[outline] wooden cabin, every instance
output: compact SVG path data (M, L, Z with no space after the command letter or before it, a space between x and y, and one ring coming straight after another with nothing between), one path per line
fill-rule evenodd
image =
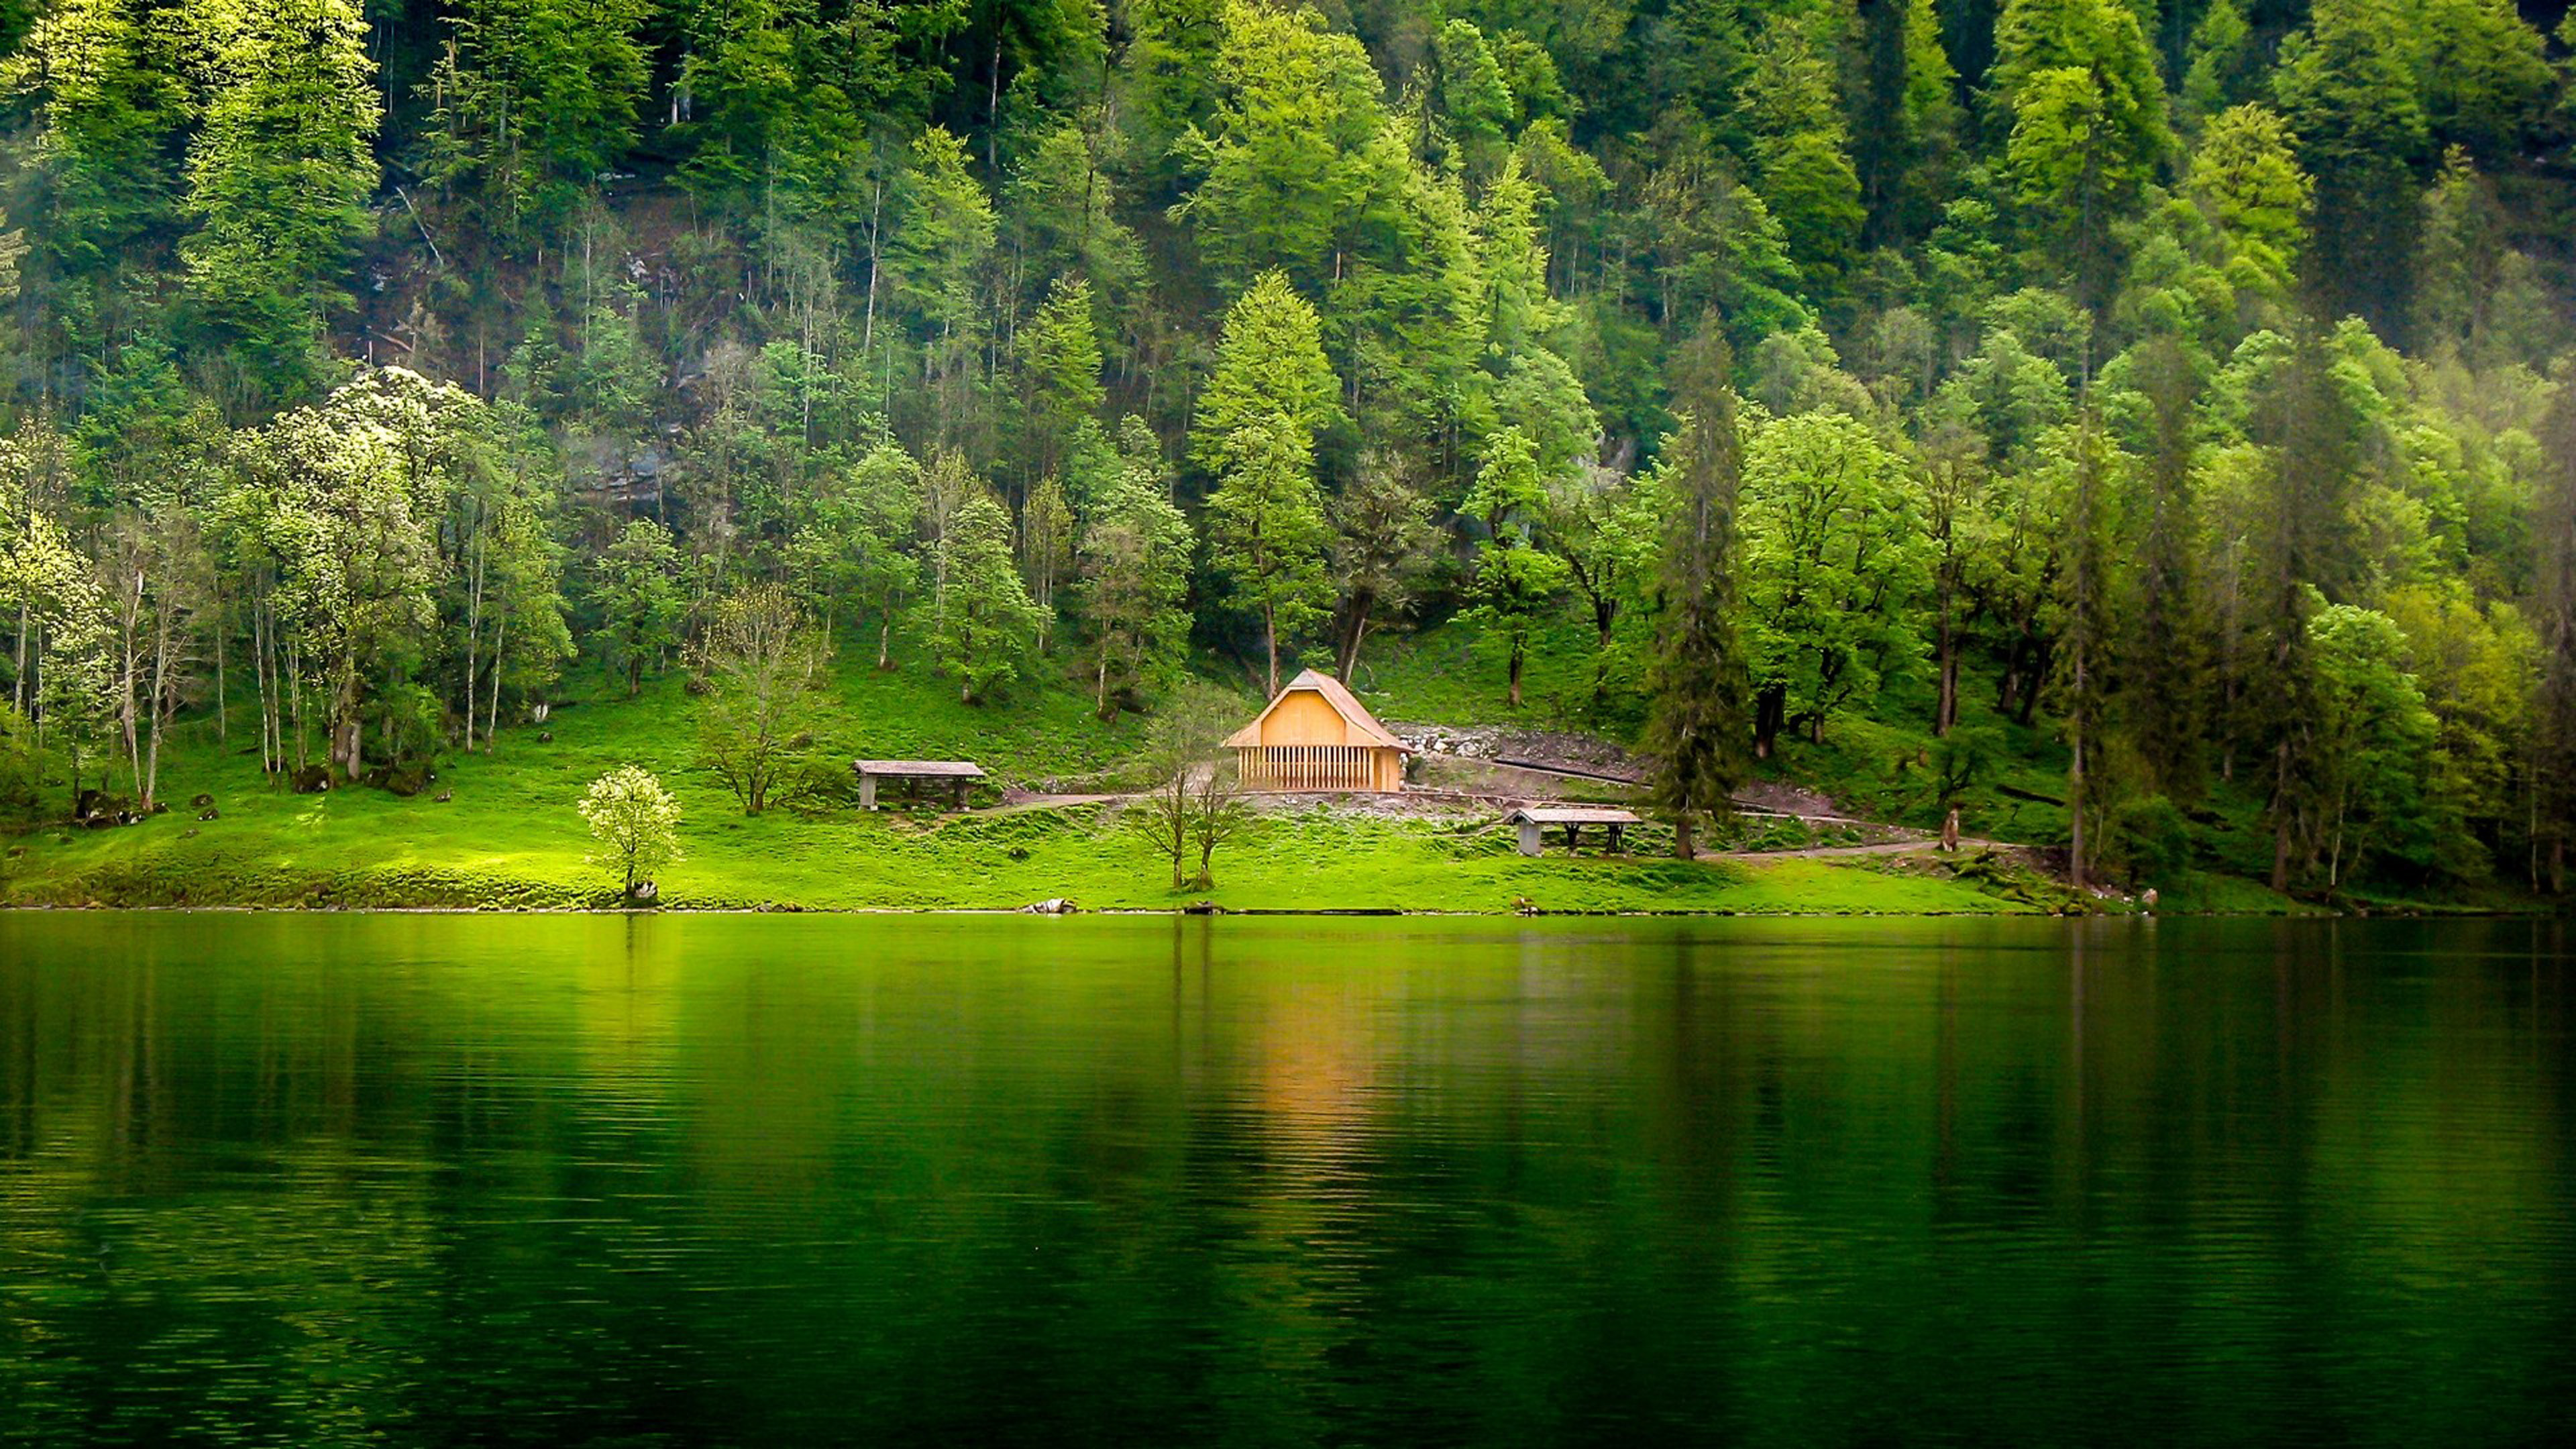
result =
M1242 787L1257 792L1401 792L1406 747L1362 706L1340 681L1310 669L1293 678L1259 716L1224 742L1235 753Z

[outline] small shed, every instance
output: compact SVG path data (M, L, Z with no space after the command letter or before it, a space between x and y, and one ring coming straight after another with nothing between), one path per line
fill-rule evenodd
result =
M1606 828L1608 852L1616 854L1623 849L1625 828L1642 823L1640 817L1631 811L1613 807L1579 806L1527 806L1514 809L1505 821L1517 827L1519 850L1524 856L1537 857L1544 853L1544 831L1551 826L1562 827L1569 853L1579 852L1582 829L1591 825Z
M1255 720L1224 741L1237 757L1239 779L1244 789L1262 792L1401 792L1406 748L1337 679L1310 669L1297 674Z
M853 762L858 781L860 808L871 810L877 809L880 781L891 781L902 785L916 797L925 786L947 785L951 793L952 808L963 809L969 787L986 776L984 770L971 761L867 760Z

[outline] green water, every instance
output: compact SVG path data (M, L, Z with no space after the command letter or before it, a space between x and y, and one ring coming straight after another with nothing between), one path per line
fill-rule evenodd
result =
M0 1442L720 1444L2546 1443L2576 1424L2576 1070L2564 925L2387 923L1701 922L132 916L0 916Z

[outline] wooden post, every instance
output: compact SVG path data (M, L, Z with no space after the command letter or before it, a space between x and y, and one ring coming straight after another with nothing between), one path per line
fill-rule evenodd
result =
M877 808L878 781L874 775L862 772L859 784L859 801L862 809L873 811Z
M1536 823L1525 819L1518 824L1518 837L1519 853L1526 857L1542 856L1544 847L1542 827Z

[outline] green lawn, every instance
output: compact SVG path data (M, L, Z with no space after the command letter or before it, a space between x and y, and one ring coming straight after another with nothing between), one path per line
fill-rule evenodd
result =
M505 728L497 751L446 760L429 793L406 799L362 786L302 797L275 789L239 740L219 748L206 721L191 726L163 767L169 813L132 827L96 830L44 828L12 838L0 870L0 899L14 904L571 907L608 903L608 875L583 859L592 846L573 805L590 779L623 762L655 769L683 802L685 860L664 872L665 902L676 907L1005 908L1060 895L1093 907L1166 908L1205 896L1233 909L1510 911L1522 903L1563 911L1976 912L2023 908L1966 884L1802 859L1746 866L1693 865L1664 859L1523 858L1493 822L1393 820L1331 810L1266 816L1219 855L1214 892L1171 892L1167 865L1109 808L1090 806L972 818L946 823L823 800L746 819L728 793L692 764L691 705L675 677L656 681L630 703L609 683L588 677L543 727ZM1083 779L1132 759L1142 728L1133 718L1102 725L1078 693L1050 688L989 709L965 706L926 673L839 668L816 720L813 770L836 790L853 755L975 757L1012 783ZM200 792L213 795L220 818L201 823L184 803Z

